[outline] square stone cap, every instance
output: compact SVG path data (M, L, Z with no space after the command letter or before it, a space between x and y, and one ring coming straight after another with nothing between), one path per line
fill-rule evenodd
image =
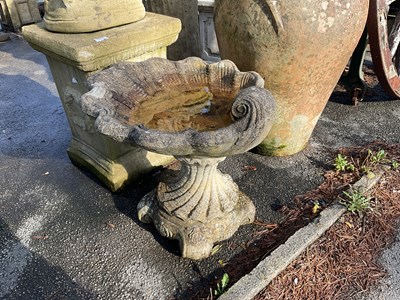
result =
M43 23L36 24L23 27L23 36L34 49L80 69L86 72L90 72L102 69L115 63L148 53L167 46L176 41L181 29L181 23L179 19L152 13L146 13L146 17L137 22L96 32L68 34L51 32L44 29Z

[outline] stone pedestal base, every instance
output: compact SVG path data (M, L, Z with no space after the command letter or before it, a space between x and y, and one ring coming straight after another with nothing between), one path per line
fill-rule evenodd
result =
M229 175L223 174L217 169L217 164L225 158L177 158L183 163L179 176L169 182L160 183L158 188L145 196L138 205L138 218L145 223L154 223L160 234L168 238L179 240L182 256L196 260L210 257L214 243L230 238L237 230L239 226L253 222L255 217L255 207L249 198L241 192Z
M127 152L124 154L120 152L111 159L109 153L100 152L94 147L86 143L81 139L73 137L67 150L69 158L76 166L84 168L88 170L98 178L112 191L118 190L123 184L136 179L141 175L145 174L155 167L165 165L173 161L173 157L169 156L161 155L147 151L141 148L131 147L126 147ZM104 140L110 143L108 148L123 149L123 147L117 147L114 141L105 138Z
M173 157L151 153L139 148L119 143L97 132L94 128L94 119L83 113L80 107L80 96L88 91L87 79L90 75L118 62L125 61L140 61L153 57L166 57L166 47L176 40L180 30L180 21L174 18L148 13L145 18L135 23L92 33L74 34L63 34L46 31L41 23L23 27L23 35L33 48L45 54L49 63L71 130L73 138L68 149L69 156L74 163L87 168L102 181L114 192L126 182L134 179L156 166L164 165L172 161Z
M35 23L41 21L41 17L39 13L37 1L35 0L0 0L0 20L2 27L6 30L19 32L22 26L29 24Z

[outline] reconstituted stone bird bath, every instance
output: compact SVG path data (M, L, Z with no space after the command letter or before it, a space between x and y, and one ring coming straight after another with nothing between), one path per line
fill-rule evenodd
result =
M89 78L90 91L81 97L82 107L85 112L96 119L96 130L120 142L126 142L160 154L172 155L180 161L182 166L178 176L168 182L161 182L156 189L145 196L138 204L138 216L141 221L147 223L153 222L160 233L166 237L179 240L183 257L194 259L201 259L210 256L214 243L230 238L236 231L240 225L251 223L255 216L255 207L249 198L241 192L229 175L223 174L217 169L218 163L224 160L226 156L245 152L259 144L265 137L271 127L275 109L275 103L270 93L263 88L264 81L256 72L240 72L232 62L224 61L214 64L208 64L197 58L189 58L183 61L173 62L165 59L156 58L138 63L119 63Z

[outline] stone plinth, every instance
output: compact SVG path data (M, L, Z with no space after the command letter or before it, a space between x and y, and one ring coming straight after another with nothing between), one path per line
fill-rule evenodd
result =
M154 167L162 165L171 161L173 157L151 153L133 146L121 144L97 132L94 128L94 119L89 117L81 111L79 100L80 96L88 91L87 79L89 75L93 74L115 63L123 61L141 61L151 57L166 57L166 47L174 42L177 38L182 25L178 19L150 13L146 13L145 18L135 23L92 33L76 34L65 34L46 31L42 23L23 27L23 34L32 47L46 55L71 128L72 140L68 149L69 158L76 164L87 168L108 186L113 192L129 180L133 180Z
M35 0L0 0L0 14L1 24L4 29L14 31L20 31L21 27L28 24L36 23L41 21L41 17L39 13L37 1Z

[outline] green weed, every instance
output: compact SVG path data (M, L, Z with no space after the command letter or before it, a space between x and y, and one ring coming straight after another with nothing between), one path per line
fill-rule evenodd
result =
M346 171L346 170L350 171L354 171L355 168L353 164L348 162L347 157L339 153L335 159L334 166L335 167L337 171Z
M370 176L373 174L373 169L379 164L384 164L388 162L386 158L386 153L384 150L380 150L376 152L376 153L369 149L367 151L367 156L364 160L361 166L361 172Z
M229 275L226 273L224 273L220 283L217 284L217 287L215 291L214 289L214 294L215 296L219 296L226 292L227 291L227 287L229 282Z
M399 167L399 163L395 160L393 160L391 166L392 164L392 169L397 170Z
M354 214L359 214L357 215L362 216L365 212L373 210L371 206L371 201L370 197L367 197L360 192L358 191L354 191L350 193L346 192L343 193L346 197L345 199L341 199L340 203L346 206L348 211Z

